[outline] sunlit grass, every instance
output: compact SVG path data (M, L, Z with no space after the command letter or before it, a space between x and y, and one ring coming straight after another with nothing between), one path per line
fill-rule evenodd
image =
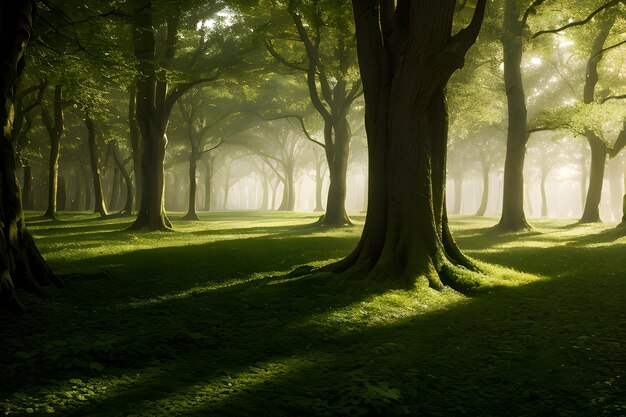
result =
M572 221L534 221L535 230L516 234L493 234L489 229L497 219L453 217L454 234L465 252L481 260L480 288L467 297L451 290L435 291L419 279L412 288L399 288L393 283L347 280L326 274L288 278L284 274L301 265L320 266L349 254L360 234L360 226L330 231L300 227L318 219L311 213L203 213L201 222L174 221L175 233L132 233L124 231L131 218L100 219L88 214L62 215L58 222L36 219L29 225L45 257L66 279L66 289L51 291L48 301L22 295L30 314L20 319L4 320L0 340L7 355L1 355L0 409L7 415L102 416L166 416L425 415L536 415L539 409L546 415L619 415L624 406L619 361L624 352L619 324L625 320L623 306L626 239L610 225L571 226Z

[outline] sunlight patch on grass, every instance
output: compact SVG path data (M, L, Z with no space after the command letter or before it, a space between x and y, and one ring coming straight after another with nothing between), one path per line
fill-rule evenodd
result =
M83 379L73 378L53 386L40 389L37 393L16 392L12 394L12 399L0 400L0 408L5 416L21 416L30 414L43 415L63 415L63 411L75 409L91 402L113 397L130 388L142 379L144 375L137 373L121 375Z
M156 401L150 400L144 401L136 407L137 411L130 413L127 417L140 417L160 415L185 415L201 411L206 412L214 407L219 407L221 403L226 402L232 397L248 393L277 378L293 373L306 366L310 366L313 361L303 356L282 358L260 362L246 368L242 371L223 369L219 377L208 382L197 382L177 391L170 395Z

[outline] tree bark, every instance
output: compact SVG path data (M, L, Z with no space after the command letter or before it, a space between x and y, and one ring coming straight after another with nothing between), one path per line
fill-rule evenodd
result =
M467 283L462 282L460 271L466 268L476 269L474 263L463 255L452 238L448 227L445 205L445 172L448 122L444 91L451 74L462 66L465 54L475 40L481 25L486 1L479 1L471 24L452 38L451 31L456 2L452 0L426 0L418 3L401 1L394 12L394 2L381 3L380 15L376 0L353 0L357 37L357 47L366 103L365 116L369 159L369 208L361 240L352 254L343 260L328 267L331 271L368 278L412 282L419 277L425 277L433 288L441 288L445 285L464 290Z
M589 223L601 222L599 207L602 194L605 166L607 154L607 148L605 144L596 133L590 130L585 130L585 136L588 140L591 151L591 162L589 178L589 185L582 216L578 223L582 224ZM585 104L592 104L595 100L595 93L596 87L599 81L598 66L602 58L604 44L615 22L615 18L611 17L600 22L600 26L598 34L594 40L591 50L590 57L587 62L586 76L583 94L583 100Z
M505 0L502 42L504 54L504 78L507 98L508 116L507 147L504 172L503 201L502 216L496 228L506 231L518 231L530 229L524 211L524 183L523 172L526 150L526 146L529 136L527 132L527 110L524 89L522 79L521 64L523 52L523 36L524 24L520 21L521 9L521 4L519 0Z
M55 89L53 106L54 110L53 117L46 108L42 105L42 120L48 133L50 141L49 172L48 181L48 207L44 216L50 218L57 218L58 178L60 149L60 140L64 131L64 117L62 103L62 85L56 85Z
M3 47L0 51L0 88L3 104L0 110L0 121L3 127L0 142L0 309L18 313L23 312L23 308L17 299L15 289L23 289L44 296L43 287L50 285L62 286L62 283L49 267L38 250L32 237L25 227L20 190L16 175L15 152L12 144L11 131L14 115L14 106L17 78L23 64L23 55L31 33L34 2L28 1L0 2L0 29Z
M96 213L103 217L108 215L102 189L102 185L100 165L98 154L98 147L96 141L96 135L93 121L88 111L85 111L85 122L88 133L88 141L90 157L90 166L95 198L94 213ZM115 177L113 187L115 188ZM115 205L111 202L112 207Z

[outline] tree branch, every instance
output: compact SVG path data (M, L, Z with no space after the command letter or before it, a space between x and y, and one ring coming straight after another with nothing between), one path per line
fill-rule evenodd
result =
M549 30L543 30L533 34L532 38L534 39L542 35L546 34L557 33L572 27L581 26L587 23L593 19L596 15L609 8L617 5L626 3L626 0L612 0L598 8L589 14L585 19L578 21L572 22L561 27L555 29Z
M297 63L289 61L277 52L273 46L270 40L264 37L263 41L266 48L269 53L273 57L279 62L289 68L300 71L304 72L308 72L308 68L302 67L298 65L303 63Z

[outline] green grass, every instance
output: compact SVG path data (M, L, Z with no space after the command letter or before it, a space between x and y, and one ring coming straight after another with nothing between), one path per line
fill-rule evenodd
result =
M52 290L47 301L20 294L30 314L20 318L4 316L0 328L0 408L6 415L121 416L435 416L626 416L624 393L626 310L623 303L626 292L626 237L607 225L567 228L567 221L541 221L534 232L497 235L487 229L496 219L453 218L454 233L463 249L478 259L528 273L497 267L480 292L469 298L449 290L437 293L418 282L415 288L394 288L391 284L341 280L329 275L288 279L280 275L302 264L320 265L346 255L356 243L361 228L324 231L297 227L316 219L312 214L209 213L198 223L175 221L175 233L130 233L123 230L131 221L127 218L101 220L87 214L65 215L53 223L33 216L29 227L53 269L65 275L66 289Z

